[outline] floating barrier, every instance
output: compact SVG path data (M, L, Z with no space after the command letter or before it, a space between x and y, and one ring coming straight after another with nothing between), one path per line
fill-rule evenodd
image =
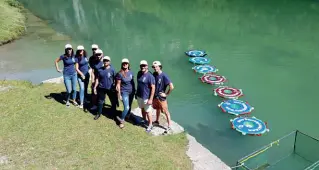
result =
M234 119L230 119L232 128L241 133L244 135L248 134L249 135L255 135L260 136L265 133L268 132L269 132L269 130L266 123L254 117L238 117Z
M186 55L190 57L203 57L207 55L205 51L199 50L190 50L184 53L186 54Z
M216 69L216 67L209 65L198 65L196 66L195 66L192 68L195 72L203 74L214 73L218 71L218 69Z
M208 64L211 60L207 58L203 57L193 57L189 58L189 61L194 64Z
M241 89L234 88L225 86L221 86L215 89L214 90L214 95L217 96L217 95L224 98L233 99L237 99L242 96L243 96L243 93Z
M222 110L224 112L238 116L246 114L249 114L255 109L246 102L240 100L232 99L231 99L229 100L224 101L218 105Z
M227 81L225 77L223 76L211 73L207 73L209 74L206 74L201 77L200 76L200 80L204 83L210 84L213 85L221 85L225 82Z

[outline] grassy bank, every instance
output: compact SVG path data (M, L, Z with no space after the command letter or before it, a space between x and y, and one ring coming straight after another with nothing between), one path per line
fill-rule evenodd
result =
M0 0L0 45L7 43L17 38L24 33L25 29L25 24L26 18L22 12L23 8L17 1L13 0Z
M93 121L93 115L86 113L75 107L67 108L62 104L53 99L49 99L44 96L52 95L50 96L59 95L64 89L63 85L43 84L45 85L33 86L29 82L17 81L0 81L0 90L4 87L12 87L10 90L0 91L0 158L5 156L8 160L7 163L0 165L0 169L99 169L191 169L191 163L185 153L186 149L187 141L185 134L169 136L152 137L146 134L144 129L127 123L125 128L121 130L116 125L113 120L108 119L104 116L97 121Z

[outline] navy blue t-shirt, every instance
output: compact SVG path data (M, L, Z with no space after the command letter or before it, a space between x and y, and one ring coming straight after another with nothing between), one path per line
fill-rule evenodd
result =
M79 66L79 70L85 75L88 73L89 67L88 58L85 56L84 56L80 58L76 58L76 64L77 62Z
M76 72L75 65L76 61L74 56L67 57L63 55L61 55L60 58L61 61L62 59L64 66L63 71L63 75L68 75L68 76L76 74Z
M98 72L97 76L99 81L99 83L98 87L101 88L106 89L110 89L114 86L115 74L115 70L111 67L107 68L103 67L99 69L98 68Z
M153 75L155 79L155 95L154 93L155 98L160 99L158 100L165 101L166 99L166 97L162 97L158 94L161 92L165 93L167 87L171 82L171 81L168 76L168 75L163 72L160 74L159 74L155 72L154 71Z
M134 76L133 72L129 70L130 71L126 72L126 76L124 78L124 75L120 72L118 72L116 76L116 80L120 80L121 81L121 85L120 90L121 90L121 94L124 93L129 93L129 94L133 92L134 89L135 91L134 82Z
M151 85L155 85L155 80L153 75L149 72L148 72L144 74L143 72L139 71L137 75L137 89L136 96L142 98L144 100L149 99L151 91Z
M92 62L92 67L90 63L90 67L94 70L95 76L97 76L98 70L103 67L104 67L104 63L102 61L98 60L99 61ZM115 70L113 66L110 64L110 67Z

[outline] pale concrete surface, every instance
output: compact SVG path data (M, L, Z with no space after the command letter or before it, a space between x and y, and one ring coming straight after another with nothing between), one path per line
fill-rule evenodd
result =
M52 84L56 83L54 84L59 84L63 83L63 76L61 76L59 77L50 79L42 81L42 83L54 83Z
M186 153L190 158L193 164L193 169L196 170L231 170L231 168L223 162L216 156L209 151L209 150L204 147L199 143L196 140L193 136L187 134L187 137L189 141L188 149Z

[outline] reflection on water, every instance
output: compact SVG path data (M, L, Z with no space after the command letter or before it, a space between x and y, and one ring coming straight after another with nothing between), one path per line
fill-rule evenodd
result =
M319 138L318 132L314 126L315 120L319 119L319 115L312 112L319 92L304 93L304 89L312 89L319 81L317 72L319 35L316 31L319 27L319 5L317 1L287 0L272 0L268 1L248 0L235 1L231 0L177 0L171 1L149 0L94 0L90 1L78 0L67 1L57 0L20 0L35 14L48 21L50 26L58 32L72 37L72 45L82 44L88 48L93 43L99 44L105 53L112 57L113 66L119 67L119 63L122 57L127 57L132 61L133 71L137 71L138 62L144 58L150 62L158 58L163 63L164 71L168 73L175 84L176 88L169 100L173 118L202 143L229 164L234 164L235 160L257 148L294 129L299 129ZM213 95L212 87L201 83L198 79L198 75L191 70L191 66L183 52L193 48L204 49L222 74L229 79L229 85L243 89L246 100L255 107L254 116L269 122L270 133L262 137L255 137L243 136L230 129L229 122L232 116L222 113L217 106L222 100ZM27 61L14 71L27 70L47 69L51 68L54 73L53 61L63 50L63 45L69 41L46 41L46 38L36 38L32 37L16 42L15 48L5 54L13 56L22 55ZM20 57L6 58L5 62L14 63L19 65ZM11 47L0 47L0 53L5 48ZM8 70L1 69L1 73Z

